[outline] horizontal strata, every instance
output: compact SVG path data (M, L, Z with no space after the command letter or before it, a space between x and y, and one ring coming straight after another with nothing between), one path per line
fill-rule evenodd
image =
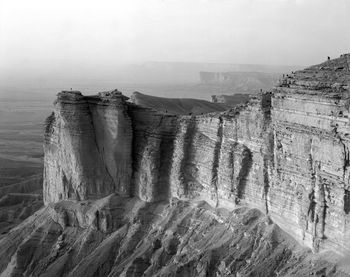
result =
M213 206L236 207L240 205L247 205L258 208L267 213L284 229L304 244L317 250L330 247L339 251L350 250L348 222L350 218L349 153L350 113L349 90L349 55L343 55L339 58L286 76L272 92L261 94L250 102L227 111L198 115L174 115L130 103L120 92L115 91L87 97L78 92L63 92L58 95L54 112L48 119L45 137L44 199L46 204L68 199L97 199L114 193L124 196L135 196L147 202L154 202L176 198L184 200L205 200Z

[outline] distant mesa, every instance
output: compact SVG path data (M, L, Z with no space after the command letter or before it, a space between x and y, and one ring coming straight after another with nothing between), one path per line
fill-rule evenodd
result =
M260 91L260 89L267 90L272 89L282 75L282 73L276 72L271 73L263 72L200 72L200 78L201 84L205 85L218 86L222 87L225 93L227 93L227 88L234 93L254 93Z

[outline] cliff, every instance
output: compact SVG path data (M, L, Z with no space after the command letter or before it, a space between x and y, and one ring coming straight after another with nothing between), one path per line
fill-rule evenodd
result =
M248 103L227 110L200 114L180 113L166 113L163 109L148 105L146 100L140 105L131 102L118 91L106 92L93 96L84 96L79 92L63 92L58 94L54 113L47 119L45 134L44 200L46 207L12 231L0 243L5 258L0 263L0 269L8 276L29 272L33 274L54 274L81 276L163 276L167 271L172 276L228 276L235 273L244 276L257 276L261 265L267 270L266 276L282 275L297 276L316 274L331 276L347 276L348 268L334 265L350 248L349 214L350 210L349 160L350 54L288 75L270 92L251 97ZM44 253L37 250L37 237L42 237L47 247ZM313 255L298 243L322 254ZM31 260L23 254L28 250L32 251ZM337 254L326 254L325 249Z
M59 93L55 111L46 131L44 198L46 203L67 199L97 199L112 193L127 196L137 196L142 200L150 202L170 199L175 197L183 200L202 199L214 206L234 207L247 204L268 213L279 225L304 244L316 250L321 247L350 250L349 238L350 230L347 225L350 202L348 182L349 152L348 148L349 134L349 55L342 55L340 58L287 75L273 91L252 98L249 103L231 109L227 111L186 116L186 106L182 105L183 111L172 114L164 113L163 107L148 106L148 97L137 94L133 96L144 101L141 106L130 103L118 92L96 96L86 97L77 92ZM170 109L171 100L163 102ZM181 103L174 102L173 106L179 107Z
M46 127L44 149L45 154L44 161L44 177L43 194L45 203L54 202L65 199L71 199L82 200L103 197L115 192L124 195L129 195L132 163L131 154L131 147L132 138L131 121L127 113L127 108L125 102L126 98L118 92L100 93L99 96L85 97L79 92L69 91L59 93L55 106L55 110L47 120Z
M274 167L269 197L270 211L276 221L281 222L298 237L314 247L330 247L341 251L350 249L349 238L350 234L349 221L349 121L350 63L350 55L348 54L287 76L274 91L274 96L272 100L272 117L274 137ZM276 201L283 198L283 202Z

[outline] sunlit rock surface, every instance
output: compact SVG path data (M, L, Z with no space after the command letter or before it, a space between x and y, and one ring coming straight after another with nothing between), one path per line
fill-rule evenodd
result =
M350 54L297 72L286 77L275 90L272 102L272 119L275 142L274 147L274 168L268 196L271 216L302 240L316 249L320 247L331 248L341 251L350 249L350 232L349 219L350 203L349 180L349 149L350 121L349 117L350 75L349 67L350 63Z

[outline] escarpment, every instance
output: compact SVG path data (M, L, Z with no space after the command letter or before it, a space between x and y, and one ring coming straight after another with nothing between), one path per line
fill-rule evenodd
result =
M164 107L158 110L128 102L126 97L117 91L91 96L84 96L78 92L63 92L58 95L54 112L48 119L45 137L44 199L47 204L70 199L80 200L97 199L114 193L121 196L131 197L136 196L145 202L155 202L177 198L183 200L204 200L214 207L234 207L245 205L258 208L266 213L284 229L304 244L316 250L326 248L349 250L350 228L348 224L350 218L349 155L350 129L349 110L350 80L350 55L343 55L339 58L287 75L273 91L252 97L247 104L237 106L229 110L202 114L169 113Z
M165 105L158 109L149 104L147 96L141 95L143 101L140 105L131 102L117 90L86 97L76 91L65 91L58 94L54 111L46 120L43 195L46 206L0 238L0 276L311 276L350 276L350 268L347 262L338 262L350 249L350 170L349 138L350 130L350 54L288 75L272 91L249 97L249 102L224 111L210 112L193 112L193 102L186 108L180 100L172 110L167 108L171 101L156 100ZM16 195L12 195L7 201L15 201Z

